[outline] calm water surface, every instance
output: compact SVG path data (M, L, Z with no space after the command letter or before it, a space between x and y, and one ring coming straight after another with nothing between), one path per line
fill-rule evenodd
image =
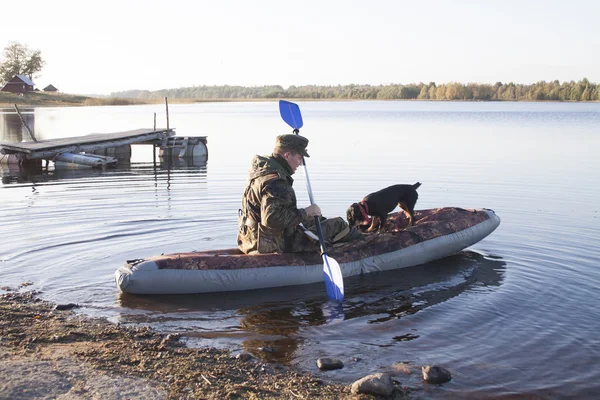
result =
M81 312L123 323L146 324L163 331L182 333L190 345L209 345L249 351L265 360L290 364L326 378L349 383L371 372L391 371L402 361L416 368L429 363L444 366L454 374L451 382L440 386L422 384L419 372L397 378L423 398L598 398L600 394L600 319L599 304L600 104L530 103L334 102L300 103L305 125L300 132L310 139L308 165L315 198L326 216L345 215L346 207L370 192L392 184L422 182L417 208L452 206L492 208L502 219L501 225L492 235L460 254L422 266L346 280L346 296L341 313L326 301L323 285L229 294L164 296L120 295L113 281L113 272L127 260L165 253L235 247L237 212L251 156L270 153L276 134L292 133L279 116L276 102L257 103L220 103L170 106L170 124L181 135L207 135L209 142L209 160L154 161L151 146L134 146L131 161L111 170L99 171L50 164L47 171L26 170L0 164L3 235L0 247L0 284L15 286L27 281L49 301L81 303ZM115 107L43 108L26 110L26 119L40 139L152 127L155 111L159 122L165 120L163 105ZM0 141L31 140L15 114L7 109L0 111ZM341 371L318 372L315 359L322 356L339 357L346 365ZM303 172L297 172L295 186L301 206L309 205Z

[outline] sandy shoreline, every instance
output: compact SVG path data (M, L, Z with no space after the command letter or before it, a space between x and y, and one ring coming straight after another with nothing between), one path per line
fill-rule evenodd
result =
M210 348L189 348L179 341L179 336L161 334L145 327L125 327L110 323L105 320L86 317L39 299L35 292L3 288L7 293L0 295L0 374L3 378L0 384L0 399L15 399L58 398L62 399L117 398L176 399L187 398L232 399L236 398L263 399L278 398L363 399L378 398L370 395L351 395L349 386L332 382L326 382L317 377L299 372L285 366L268 364L252 357L235 357L227 351ZM401 390L395 390L392 398L405 398Z

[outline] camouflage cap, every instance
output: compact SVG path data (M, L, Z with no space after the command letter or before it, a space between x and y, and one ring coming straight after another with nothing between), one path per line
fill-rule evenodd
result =
M291 134L287 134L285 135L281 135L277 136L275 147L284 147L293 149L297 151L305 157L310 157L306 150L306 146L308 145L309 140L303 136Z

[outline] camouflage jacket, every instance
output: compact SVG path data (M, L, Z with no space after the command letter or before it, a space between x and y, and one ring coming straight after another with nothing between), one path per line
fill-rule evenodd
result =
M307 218L305 210L297 208L296 196L293 187L293 179L291 175L291 170L284 160L271 156L257 156L253 158L249 172L247 183L242 200L242 207L239 213L239 229L237 239L238 246L245 254L283 252L290 248L294 233L299 223Z

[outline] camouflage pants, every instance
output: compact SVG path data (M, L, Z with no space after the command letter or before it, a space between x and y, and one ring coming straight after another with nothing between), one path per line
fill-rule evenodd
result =
M362 234L354 227L349 227L346 221L340 217L328 219L321 219L320 223L323 235L326 245L330 246L334 243L345 242L362 239ZM299 227L290 238L286 242L286 252L307 252L318 251L320 247L319 241L309 238ZM316 224L314 218L303 221L304 226L316 235L317 233Z

